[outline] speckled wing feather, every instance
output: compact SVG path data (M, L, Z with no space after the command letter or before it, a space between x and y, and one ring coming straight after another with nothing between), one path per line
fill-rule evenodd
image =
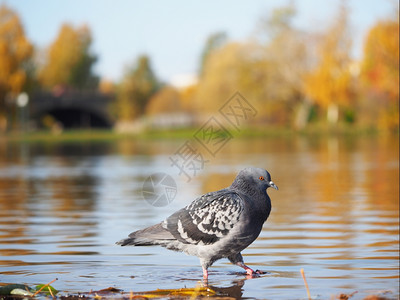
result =
M173 214L163 222L163 226L178 240L183 243L188 244L204 245L213 244L228 234L231 229L238 223L243 207L243 201L237 193L231 191L223 190L221 191L206 194L197 199L189 205Z

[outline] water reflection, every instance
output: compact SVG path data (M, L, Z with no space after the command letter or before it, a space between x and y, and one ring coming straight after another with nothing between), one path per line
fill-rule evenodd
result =
M393 297L398 296L399 222L399 148L397 138L384 137L314 138L297 137L268 139L233 139L214 157L206 157L210 161L200 173L188 183L170 163L169 158L185 141L148 141L126 140L107 142L21 144L0 142L0 282L36 284L48 282L56 277L60 279L57 288L72 292L116 286L125 290L146 290L195 286L202 273L197 258L155 247L119 248L113 243L133 230L158 222L202 193L228 186L238 170L247 165L265 166L281 190L269 192L273 203L273 210L258 240L244 251L245 260L250 266L269 272L260 278L245 280L229 262L222 260L210 269L210 285L223 294L236 298L272 298L276 299L305 298L304 287L299 273L300 267L305 269L313 295L319 295L325 298L341 293L359 291L353 299L359 299L368 294L388 290ZM163 208L152 207L142 199L141 190L144 179L151 174L160 171L170 174L177 182L178 194L174 202Z

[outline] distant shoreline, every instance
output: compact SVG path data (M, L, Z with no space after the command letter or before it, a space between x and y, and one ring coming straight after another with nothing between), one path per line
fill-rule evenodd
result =
M5 134L0 134L0 141L21 142L52 142L75 141L79 142L90 141L102 141L128 139L182 139L191 138L200 128L182 128L180 129L166 129L148 130L138 133L122 133L111 130L70 130L59 133L53 133L50 131L38 131L26 133L13 132ZM340 126L334 128L324 127L311 127L300 131L296 131L292 129L282 128L266 128L259 126L246 128L239 131L227 129L234 137L243 138L252 138L263 137L268 138L283 137L306 136L312 137L321 136L362 136L360 135L375 136L384 134L387 135L398 135L399 132L380 131L373 128L360 128Z

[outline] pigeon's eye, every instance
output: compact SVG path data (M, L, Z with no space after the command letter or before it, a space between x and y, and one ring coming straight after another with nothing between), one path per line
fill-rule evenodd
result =
M265 177L261 176L260 175L259 180L264 180L264 178Z

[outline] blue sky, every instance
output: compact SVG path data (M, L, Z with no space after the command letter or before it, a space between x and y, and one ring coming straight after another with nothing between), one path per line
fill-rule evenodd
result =
M0 3L5 3L18 13L23 23L27 36L38 47L44 49L55 39L62 24L66 22L76 25L87 24L92 30L93 40L92 51L100 57L94 70L102 77L117 81L121 78L127 65L133 63L138 55L145 53L151 57L153 68L161 80L169 82L195 74L198 68L200 55L207 38L212 32L225 31L231 40L244 40L253 34L260 18L269 14L273 9L289 3L283 0L256 0L248 1L208 0L198 1L170 0L166 1L158 0L137 1L125 0L0 0ZM354 56L360 56L363 39L368 29L378 20L391 14L397 1L385 0L347 0L351 13L351 21L354 38ZM295 3L298 10L298 15L295 20L295 25L308 30L323 29L337 12L341 0L296 0Z

